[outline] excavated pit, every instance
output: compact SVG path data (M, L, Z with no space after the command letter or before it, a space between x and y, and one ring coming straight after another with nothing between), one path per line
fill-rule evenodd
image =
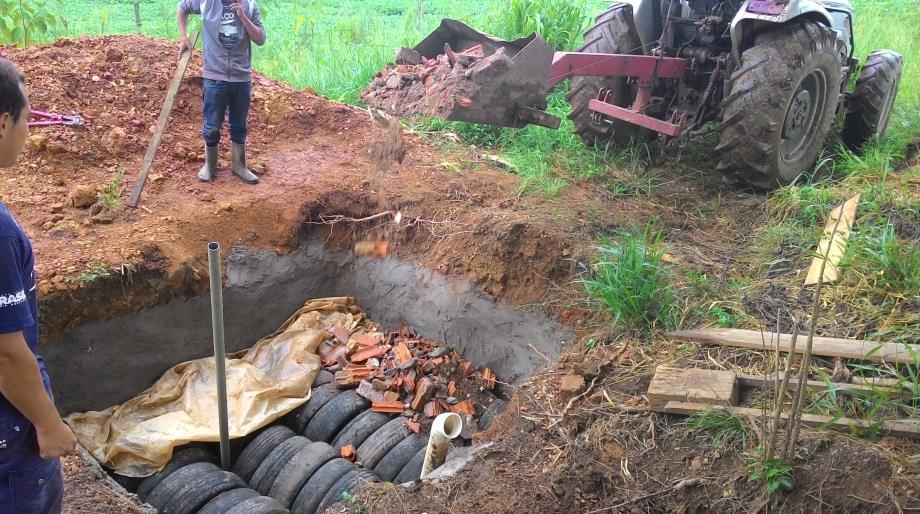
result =
M568 334L546 317L518 310L486 298L474 284L450 279L406 260L359 258L349 251L327 248L322 239L313 237L293 253L285 255L236 247L225 260L224 312L227 350L231 352L246 348L278 328L306 299L331 296L353 296L370 318L391 329L405 323L420 336L445 342L478 366L490 367L502 381L514 383L548 364L535 348L551 359L556 358ZM62 338L44 345L42 350L52 378L56 402L62 412L100 410L125 401L150 386L168 368L180 362L213 354L209 294L176 300L125 317L80 325Z

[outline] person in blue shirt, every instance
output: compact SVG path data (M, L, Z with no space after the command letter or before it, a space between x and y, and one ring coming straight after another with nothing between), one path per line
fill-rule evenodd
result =
M73 453L77 443L74 434L61 418L53 402L49 379L38 351L37 303L33 252L28 238L4 204L0 201L0 513L57 513L61 511L63 496L63 478L58 457ZM15 166L28 136L29 104L24 75L10 61L0 58L0 169Z

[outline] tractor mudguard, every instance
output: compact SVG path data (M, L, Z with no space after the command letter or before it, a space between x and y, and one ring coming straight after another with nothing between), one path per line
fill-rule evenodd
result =
M619 3L632 5L633 11L633 22L642 45L643 54L650 55L653 44L658 42L661 36L660 23L655 20L656 10L654 4L661 0L625 0Z
M730 30L733 52L736 62L740 62L740 55L750 43L748 36L751 31L756 31L767 25L784 24L800 17L806 16L811 19L816 20L839 32L843 31L843 27L838 27L829 10L840 11L852 14L853 9L847 0L746 0L732 21ZM850 42L844 38L848 53L850 49Z

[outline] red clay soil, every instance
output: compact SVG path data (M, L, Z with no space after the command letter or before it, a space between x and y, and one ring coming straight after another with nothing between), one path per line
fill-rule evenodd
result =
M405 156L382 177L368 155L388 138L386 128L355 107L332 103L311 93L255 75L248 147L250 165L261 178L259 186L247 186L229 173L226 126L221 149L221 166L216 183L201 184L195 178L202 161L200 56L193 58L138 208L73 207L71 197L88 187L90 197L124 172L123 198L129 196L176 64L175 43L136 35L67 40L25 50L2 48L0 53L17 63L27 74L33 108L83 116L85 126L35 129L18 169L3 171L0 196L31 236L37 256L37 278L43 304L48 306L43 328L50 339L78 323L152 305L172 296L196 293L206 284L206 242L217 240L226 252L234 243L284 252L298 245L306 232L331 233L350 245L370 224L308 225L322 215L364 216L398 207L405 217L392 245L399 256L418 256L423 265L479 283L488 294L519 304L542 298L550 285L570 276L573 256L586 255L587 233L629 217L604 208L604 192L571 187L555 200L521 197L519 178L491 168L466 149L452 155L434 149L413 135L405 135ZM114 270L109 295L84 287L93 278L99 262ZM472 164L462 172L442 163L461 161Z

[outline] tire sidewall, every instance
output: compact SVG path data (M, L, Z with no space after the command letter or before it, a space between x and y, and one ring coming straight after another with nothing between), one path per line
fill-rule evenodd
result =
M835 54L832 48L822 47L819 51L809 56L802 66L792 70L795 76L790 78L790 82L795 84L787 98L784 111L783 124L785 123L790 107L804 80L815 70L819 69L823 72L825 80L825 95L822 108L812 127L811 132L805 136L810 139L805 147L800 150L793 160L788 161L783 158L781 145L784 126L776 134L776 145L779 150L776 154L777 166L781 177L787 183L791 182L815 162L824 146L828 134L835 120L836 111L839 103L839 87L841 79L841 56Z

